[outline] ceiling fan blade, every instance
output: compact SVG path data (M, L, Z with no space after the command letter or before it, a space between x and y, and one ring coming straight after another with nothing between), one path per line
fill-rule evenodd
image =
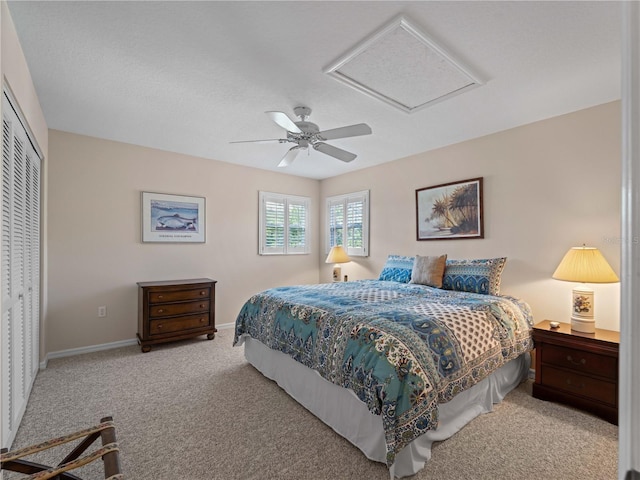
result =
M285 113L277 111L267 111L266 114L277 124L286 130L290 132L297 133L303 133L300 129Z
M288 151L282 159L280 163L279 162L278 167L286 167L292 164L301 148L300 146L295 146L288 150Z
M261 143L274 142L278 142L282 143L286 141L285 139L266 139L262 140L257 140L237 141L232 141L228 143Z
M324 131L319 132L318 135L322 140L328 140L342 138L365 135L371 134L372 132L371 128L365 123L360 123L362 124L357 124Z
M357 155L347 151L322 142L317 143L313 144L313 148L325 154L329 155L338 159L345 162L349 162L355 159Z

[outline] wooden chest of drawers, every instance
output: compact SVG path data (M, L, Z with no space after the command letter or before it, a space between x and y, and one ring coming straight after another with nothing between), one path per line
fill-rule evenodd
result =
M214 339L216 330L215 325L215 287L216 281L206 278L181 280L148 282L138 282L139 297L138 306L138 342L141 346L142 352L149 352L152 345L206 334L208 339Z
M533 396L540 399L556 401L577 407L595 414L616 425L618 421L618 368L619 332L598 329L592 334L572 331L570 324L560 323L560 328L552 329L548 321L544 321L534 326L533 335L536 350L535 381L533 388Z

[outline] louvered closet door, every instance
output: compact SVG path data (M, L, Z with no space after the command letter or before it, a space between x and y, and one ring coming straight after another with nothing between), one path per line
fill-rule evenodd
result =
M40 159L28 138L25 130L7 98L3 94L2 191L1 284L2 304L2 447L8 447L13 440L26 405L33 381L38 370L39 348L39 305L40 193Z

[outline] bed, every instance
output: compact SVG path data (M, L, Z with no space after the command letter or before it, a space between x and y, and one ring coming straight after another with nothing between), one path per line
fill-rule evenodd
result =
M533 322L530 308L523 300L498 294L500 274L506 259L490 259L456 270L455 262L448 260L439 287L411 281L415 258L390 255L379 279L273 288L252 296L243 306L236 321L234 345L244 345L246 359L267 377L276 381L286 392L357 447L370 459L387 464L392 479L416 474L430 458L432 442L447 439L479 414L487 412L526 377L529 367L529 352L532 348L531 330Z

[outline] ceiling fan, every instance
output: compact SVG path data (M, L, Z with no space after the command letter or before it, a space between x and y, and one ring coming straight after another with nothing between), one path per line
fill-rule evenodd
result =
M301 150L307 150L310 146L315 150L331 156L345 162L349 162L355 159L357 155L323 142L328 140L372 134L372 130L367 124L363 123L327 130L321 131L316 124L306 121L311 112L310 108L302 106L294 107L294 114L301 119L295 123L286 113L275 111L269 111L265 112L275 123L286 130L286 138L262 140L237 141L229 143L273 142L286 143L295 143L296 145L290 148L277 166L284 167L291 165Z

